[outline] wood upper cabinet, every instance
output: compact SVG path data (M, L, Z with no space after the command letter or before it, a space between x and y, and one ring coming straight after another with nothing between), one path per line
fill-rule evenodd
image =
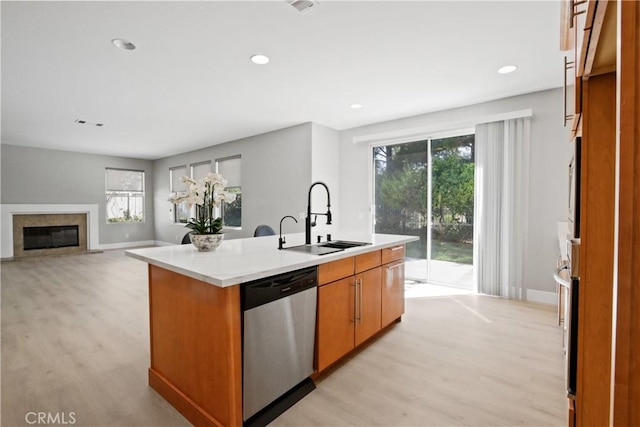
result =
M318 312L317 335L317 370L321 371L339 359L353 349L355 340L354 332L355 312L354 308L355 300L355 278L351 276L317 288L318 290Z
M355 310L356 314L355 333L355 342L356 346L362 343L381 329L381 268L377 267L356 275L356 305Z
M382 267L382 289L381 308L381 326L384 327L401 317L404 312L405 307L404 292L404 276L405 266L404 261L398 261L387 264Z
M567 51L565 62L564 104L565 124L571 123L571 137L582 136L582 131L584 92L583 82L591 76L605 74L616 71L616 15L617 1L609 0L590 0L586 1L564 0L561 10L561 24L560 51Z

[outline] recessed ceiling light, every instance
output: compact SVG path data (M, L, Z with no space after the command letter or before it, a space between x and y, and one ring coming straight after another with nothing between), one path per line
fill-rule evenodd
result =
M508 65L503 67L498 70L498 73L503 74L507 74L516 71L517 67L518 66L512 65Z
M263 65L267 64L269 62L269 58L267 56L260 54L255 54L250 57L251 62L255 63L253 64Z
M296 8L298 11L304 13L310 11L308 10L319 3L317 1L305 0L288 0L289 4Z
M126 40L117 38L116 39L112 39L112 44L113 44L120 49L125 50L135 50L136 46L132 43Z
M358 109L362 108L362 104L356 103L350 105L350 108L354 109Z

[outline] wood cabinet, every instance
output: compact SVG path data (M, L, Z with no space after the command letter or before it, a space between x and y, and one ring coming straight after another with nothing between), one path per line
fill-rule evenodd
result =
M148 371L148 384L169 402L192 423L199 426L242 426L242 368L240 286L218 287L150 264L148 268L149 286L150 342L151 365Z
M404 314L405 303L404 298L404 261L395 261L395 262L387 264L382 267L382 288L381 311L381 323L382 327L387 326L399 318Z
M355 302L355 278L351 276L319 287L318 292L317 354L316 360L317 370L321 371L345 355L354 348L355 338L354 332L355 314L354 306Z
M640 365L640 347L634 345L640 338L638 308L640 304L640 232L638 187L640 182L640 113L640 3L632 1L588 0L585 5L582 47L576 50L576 68L579 79L577 96L581 103L579 112L581 125L572 135L582 135L580 278L578 320L577 385L575 401L569 406L569 425L583 426L598 425L628 426L640 424L640 370L634 368Z
M381 266L376 268L360 273L355 276L356 284L355 290L357 303L355 307L356 318L355 327L355 346L359 345L372 336L381 329Z
M376 334L385 326L400 318L404 311L404 244L393 248L389 248L319 265L318 316L316 354L316 370L322 371Z
M580 264L580 280L578 300L578 332L576 414L577 425L608 425L611 379L611 353L613 294L615 205L614 193L615 181L615 157L616 135L615 127L616 77L614 72L602 75L592 76L584 83L584 98L581 183Z
M619 160L618 177L619 186L616 191L619 199L618 211L617 252L616 279L614 283L615 307L615 356L613 360L615 372L612 397L613 426L640 426L640 344L640 272L640 2L624 1L619 4L620 10L618 16L618 35L619 62L618 77L619 109L617 130L619 135L618 156Z

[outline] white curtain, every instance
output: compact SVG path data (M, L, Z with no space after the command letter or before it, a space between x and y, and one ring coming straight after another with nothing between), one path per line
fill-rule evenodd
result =
M474 239L478 292L491 295L517 299L526 299L526 291L523 281L524 251L527 240L529 184L529 148L530 118L519 118L505 121L476 125L475 149L476 179L475 234Z

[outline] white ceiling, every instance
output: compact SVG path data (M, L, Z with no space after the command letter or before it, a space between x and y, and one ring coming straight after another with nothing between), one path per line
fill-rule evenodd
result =
M561 86L562 82L561 55L558 48L560 1L407 1L322 1L307 13L300 13L284 0L273 1L139 2L2 2L2 143L141 158L154 159L311 121L339 130ZM118 50L110 43L113 38L126 38L138 47L133 51ZM253 53L267 54L272 62L259 67L248 60ZM495 70L506 64L518 65L518 72L500 76ZM75 124L75 119L104 123L103 127ZM351 110L352 103L363 103L363 109Z

